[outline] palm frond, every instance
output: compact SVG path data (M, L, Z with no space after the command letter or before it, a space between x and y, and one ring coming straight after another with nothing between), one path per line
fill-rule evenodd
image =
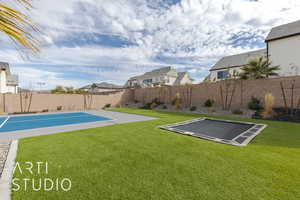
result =
M280 70L280 66L272 66L274 67L269 67L269 71L275 71Z
M38 29L26 15L20 12L1 3L0 6L0 31L8 35L13 42L15 44L18 46L23 47L19 49L28 49L32 51L34 53L39 53L39 41L30 33L31 31L36 32L38 32ZM28 0L15 0L18 2L24 4L27 8L31 7L30 1Z
M273 64L263 57L258 57L260 58L251 59L246 65L242 67L242 72L239 77L242 79L257 79L266 78L270 76L276 76L279 74L275 72L281 68L278 66L270 66Z

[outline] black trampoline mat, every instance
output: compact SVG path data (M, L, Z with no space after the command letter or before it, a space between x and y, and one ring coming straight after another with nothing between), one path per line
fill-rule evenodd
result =
M215 119L209 118L199 118L199 119L187 121L169 125L160 126L160 128L174 132L182 134L215 141L228 144L240 146L245 146L267 126L263 124L259 124L243 122L224 120Z
M253 125L255 124L246 124L231 122L223 121L208 119L204 119L204 120L192 122L192 123L182 125L174 126L172 128L184 131L192 132L197 135L198 134L203 134L208 136L217 138L222 139L231 140L233 139L242 133L255 126Z

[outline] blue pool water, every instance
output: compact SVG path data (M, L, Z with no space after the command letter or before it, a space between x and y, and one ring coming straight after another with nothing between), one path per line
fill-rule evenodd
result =
M32 129L59 126L76 124L94 122L109 120L111 120L110 118L102 117L103 116L94 115L83 112L77 112L76 113L72 113L50 114L37 115L23 116L12 116L5 122L6 118L8 117L1 117L0 119L0 123L1 125L4 121L4 126L0 127L0 132L10 132L15 131Z

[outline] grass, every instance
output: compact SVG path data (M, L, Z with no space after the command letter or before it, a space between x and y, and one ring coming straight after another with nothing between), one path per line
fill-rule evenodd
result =
M132 200L188 200L198 199L213 200L228 200L233 199L262 200L287 199L296 200L300 198L300 124L282 122L258 121L269 125L267 129L246 147L238 147L216 143L209 141L181 135L158 129L156 126L195 118L201 115L197 115L129 109L118 109L117 111L154 116L161 119L150 121L125 124L51 135L28 138L20 140L17 161L21 163L28 161L34 162L39 161L47 161L49 165L49 174L32 175L28 172L16 172L15 178L30 178L49 177L53 179L67 177L72 180L72 188L69 192L57 191L41 191L37 192L30 190L26 191L22 190L13 193L13 200L52 199L80 199L85 200L89 199ZM237 119L241 121L246 119L218 117L226 119Z

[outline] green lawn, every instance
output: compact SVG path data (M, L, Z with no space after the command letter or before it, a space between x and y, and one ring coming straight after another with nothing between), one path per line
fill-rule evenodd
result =
M280 122L258 121L269 125L262 134L257 137L246 147L231 146L160 130L156 126L191 119L202 115L196 115L129 109L118 109L117 111L140 114L158 117L161 119L151 121L132 123L45 136L34 137L20 140L17 161L21 163L28 162L47 161L49 164L49 174L32 175L28 172L16 173L15 178L33 178L38 179L48 177L53 179L67 177L72 180L72 190L67 192L60 191L40 192L21 190L13 193L13 200L51 199L55 200L60 199L104 200L108 199L121 200L197 200L202 199L217 200L236 200L240 199L251 200L296 200L300 199L300 124ZM226 119L235 119L231 118L218 117Z

